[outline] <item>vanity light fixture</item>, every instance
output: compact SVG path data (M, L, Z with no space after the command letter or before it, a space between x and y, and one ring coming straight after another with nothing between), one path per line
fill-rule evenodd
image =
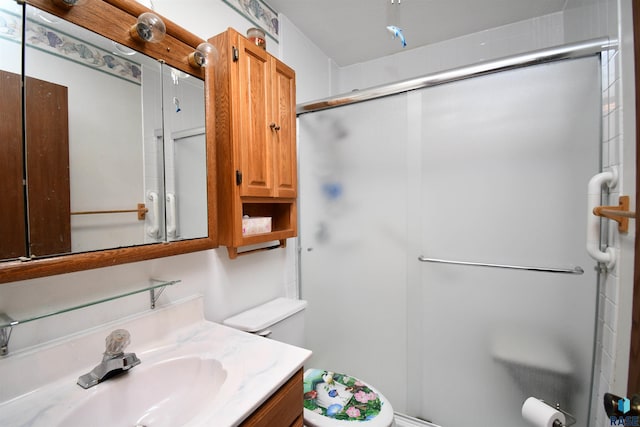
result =
M196 50L188 55L188 61L191 66L197 68L206 66L209 62L217 60L218 54L217 49L211 44L207 42L203 42L197 46Z
M166 33L166 26L160 17L153 13L149 12L143 12L138 18L137 23L130 28L130 33L133 38L140 41L155 43L160 42L164 37Z

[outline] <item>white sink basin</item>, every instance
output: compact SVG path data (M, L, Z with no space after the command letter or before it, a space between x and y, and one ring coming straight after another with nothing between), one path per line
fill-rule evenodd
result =
M80 425L86 422L93 427L143 426L152 427L172 427L186 424L203 410L214 403L219 391L228 376L220 361L192 356L166 360L149 365L141 364L120 376L115 377L86 390L86 396L70 405L70 410L57 425L62 426Z

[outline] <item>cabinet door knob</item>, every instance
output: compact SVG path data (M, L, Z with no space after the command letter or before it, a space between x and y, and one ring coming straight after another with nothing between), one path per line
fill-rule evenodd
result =
M272 123L271 122L270 127L272 130L278 131L282 128L279 126L275 124L277 123Z

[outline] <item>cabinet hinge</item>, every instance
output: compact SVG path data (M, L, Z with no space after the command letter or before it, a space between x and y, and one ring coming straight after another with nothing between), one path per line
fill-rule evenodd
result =
M237 62L239 59L239 50L234 46L232 46L232 56L233 62Z
M242 175L241 171L237 170L236 171L236 185L241 185L242 183Z

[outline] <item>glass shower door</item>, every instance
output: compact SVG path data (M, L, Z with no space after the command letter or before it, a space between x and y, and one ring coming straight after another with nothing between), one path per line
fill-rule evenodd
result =
M597 277L592 260L586 255L586 184L600 169L600 63L596 57L533 66L443 85L422 90L420 222L421 240L416 256L439 260L572 269L581 265L585 274L554 273L417 261L419 281L409 286L409 323L416 325L410 339L421 356L413 358L416 376L408 376L416 393L409 397L416 416L446 427L465 427L472 425L500 427L527 425L520 412L523 401L530 395L561 406L578 417L577 425L588 426L597 296Z
M331 370L355 376L374 385L392 402L394 409L404 411L407 379L406 350L407 335L406 294L408 249L407 201L409 197L407 182L407 137L408 131L406 94L299 116L299 131L300 193L301 296L309 302L306 312L306 345L315 352L307 366ZM420 177L416 174L413 182L419 182Z

